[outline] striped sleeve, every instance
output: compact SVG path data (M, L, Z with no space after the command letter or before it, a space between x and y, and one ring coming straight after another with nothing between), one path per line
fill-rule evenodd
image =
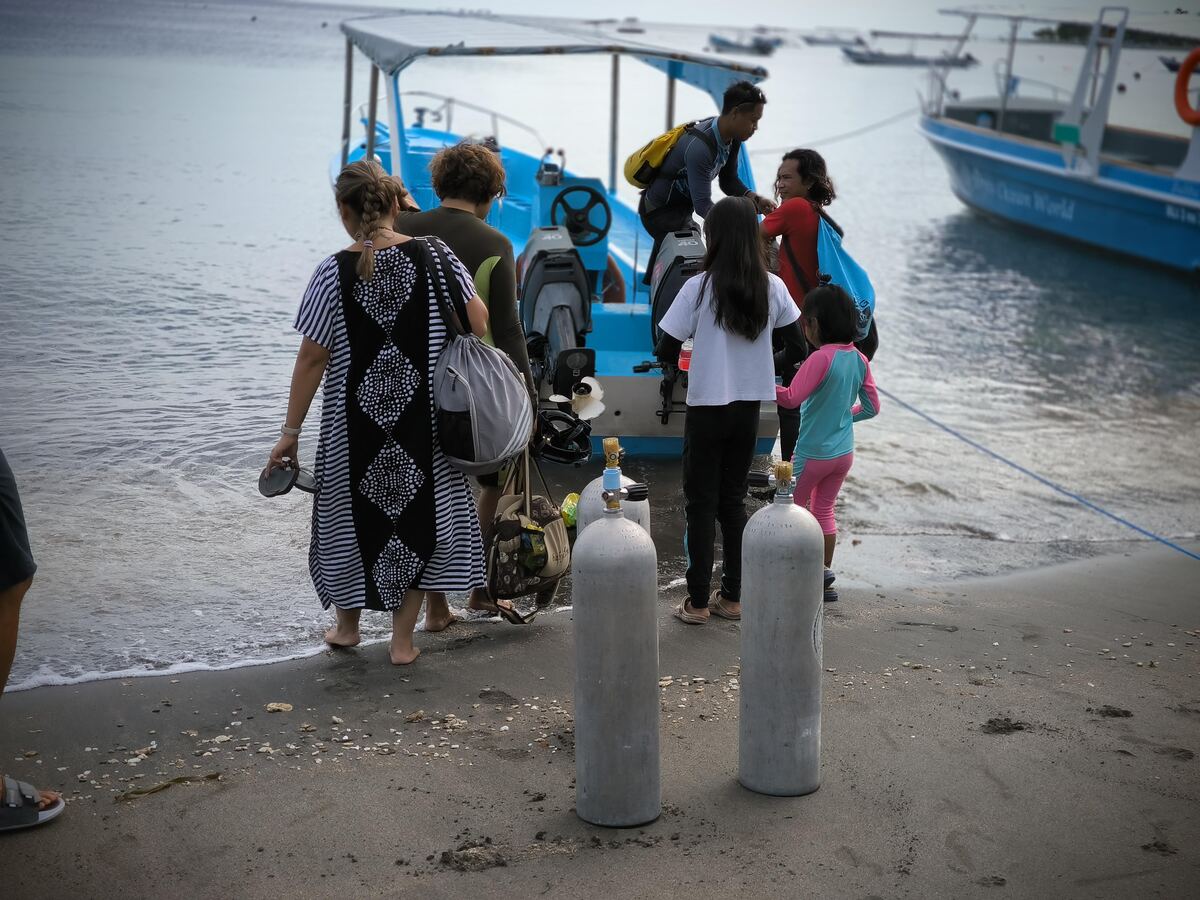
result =
M479 294L476 288L472 275L465 265L441 239L436 237L430 237L426 239L438 242L442 250L451 262L455 274L462 290L464 303L472 297Z
M338 265L335 257L329 256L317 267L302 298L293 326L298 331L306 337L325 348L332 350L334 327L338 305L341 301Z

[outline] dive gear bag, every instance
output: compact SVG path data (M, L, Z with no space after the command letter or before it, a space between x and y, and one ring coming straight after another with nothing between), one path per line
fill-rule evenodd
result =
M528 389L517 367L504 352L486 343L463 326L455 308L465 309L465 300L446 247L438 240L420 239L432 288L449 335L448 341L435 366L431 388L435 408L439 443L449 465L469 475L492 474L528 447L533 431L533 410Z

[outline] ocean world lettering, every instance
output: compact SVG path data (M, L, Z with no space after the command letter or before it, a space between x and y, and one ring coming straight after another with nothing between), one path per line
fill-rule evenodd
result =
M1200 212L1184 207L1178 206L1171 204L1165 204L1166 216L1169 220L1193 225L1200 226Z
M963 176L969 191L997 202L1038 213L1043 216L1065 222L1073 222L1075 218L1076 201L1070 198L1052 194L1036 189L1031 189L997 178L977 168L968 166L963 168Z

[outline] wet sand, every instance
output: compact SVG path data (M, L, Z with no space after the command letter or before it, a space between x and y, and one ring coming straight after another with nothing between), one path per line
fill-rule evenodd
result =
M68 792L69 809L51 826L0 837L7 896L244 897L364 895L721 897L748 888L763 896L1183 896L1200 876L1200 626L1194 561L1168 550L1146 549L1019 574L908 590L846 586L826 616L822 788L804 799L753 795L736 784L738 629L728 622L687 629L668 616L683 588L665 590L660 598L664 815L646 827L618 831L587 826L573 814L572 632L569 612L547 615L525 630L494 622L460 623L444 634L418 636L423 655L411 670L390 667L383 644L260 668L34 690L4 697L0 757L7 772ZM292 704L289 711L267 712L269 703Z

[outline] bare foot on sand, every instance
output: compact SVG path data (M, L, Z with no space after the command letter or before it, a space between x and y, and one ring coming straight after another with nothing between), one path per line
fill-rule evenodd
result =
M327 630L324 636L324 640L329 644L333 646L347 648L355 646L360 643L361 639L358 629L345 629L339 624Z
M359 621L361 610L356 609L348 610L336 608L336 616L335 625L325 633L324 640L332 646L347 648L355 646L360 643Z
M480 589L476 588L471 591L468 602L468 608L477 611L496 612L496 605L491 599L488 593L485 589Z
M431 633L440 632L461 619L450 611L445 593L427 591L425 601L425 610L424 631Z
M421 650L412 645L411 641L407 642L407 646L398 646L394 638L390 646L390 659L393 665L407 665L414 662L420 654Z

